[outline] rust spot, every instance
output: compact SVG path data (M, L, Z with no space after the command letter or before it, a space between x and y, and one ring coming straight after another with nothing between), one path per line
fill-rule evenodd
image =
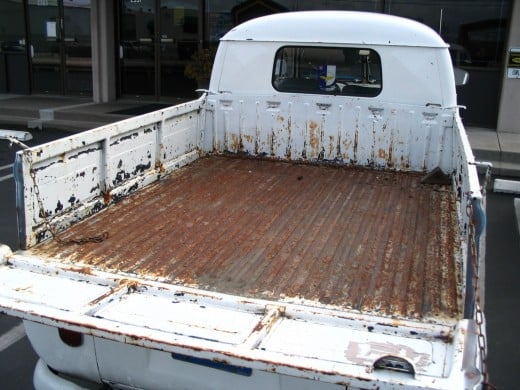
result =
M64 246L52 241L42 243L33 248L34 254L40 253L57 260L88 265L104 271L131 273L147 279L155 278L248 298L261 298L277 301L283 296L294 297L400 318L451 318L460 314L460 266L455 255L459 252L456 200L449 186L421 185L422 174L363 169L337 165L294 163L247 158L213 157L201 159L179 170L169 178L140 190L68 229L68 236L82 236L91 231L110 231L111 238L95 245ZM110 204L110 193L104 199Z
M149 287L144 284L143 284L136 280L126 279L122 279L119 284L119 285L116 290L122 290L126 289L126 290L128 294L136 292L138 292L143 289L145 290Z
M408 169L410 166L409 160L404 156L401 156L401 168L403 168Z
M111 289L110 290L106 292L107 293L101 295L95 299L89 302L88 305L93 306L97 304L105 299L114 293L117 290Z
M454 339L453 335L450 332L449 334L441 333L440 335L435 338L439 340L440 340L446 343L447 344L452 344Z
M250 135L243 135L242 138L248 143L252 144L254 141L254 136Z
M237 134L233 133L231 135L231 150L235 152L241 150L241 140L239 136Z
M272 327L278 318L284 314L285 310L283 307L279 307L281 308L274 309L268 313L265 317L263 317L261 321L259 321L253 330L253 333L262 331L263 329L268 330Z
M382 159L385 159L386 160L388 156L387 152L384 149L380 148L379 147L378 153L378 157Z
M353 152L353 161L356 162L357 162L358 143L359 141L358 136L359 138L359 130L357 124L356 125L355 133L354 137Z
M162 162L158 160L158 161L155 162L155 169L158 170L160 171L158 172L165 172L165 168Z
M319 154L320 146L320 140L319 127L317 123L313 121L312 120L309 124L309 128L310 132L309 137L309 144L312 150L312 155L314 156Z
M335 150L337 153L337 146L335 143L335 137L331 135L332 136L329 136L328 154L329 156L333 156Z
M72 272L79 273L86 275L92 275L92 271L90 267L86 266L82 266L84 267L69 267L63 268L64 271L68 271Z
M112 195L110 191L108 191L103 193L103 197L105 206L109 205L112 200Z

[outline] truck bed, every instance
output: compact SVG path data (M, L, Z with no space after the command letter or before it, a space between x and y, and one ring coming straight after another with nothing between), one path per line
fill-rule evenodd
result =
M60 236L64 241L107 232L109 237L102 242L79 245L61 243L56 240L47 241L30 250L35 254L106 271L130 273L148 279L153 279L236 295L275 300L295 298L372 313L409 318L458 317L460 313L460 265L456 257L458 243L455 199L450 186L422 184L420 174L347 167L303 164L255 159L212 156L200 159L170 175L167 179L136 192L90 218L78 223Z

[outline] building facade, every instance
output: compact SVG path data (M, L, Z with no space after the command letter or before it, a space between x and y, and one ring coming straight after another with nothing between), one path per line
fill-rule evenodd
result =
M193 62L192 55L200 49L215 47L222 36L234 26L251 18L277 12L320 9L365 11L392 14L420 21L437 31L450 46L454 65L469 72L468 85L458 87L459 103L467 107L461 114L468 125L491 128L499 131L520 132L520 114L516 102L520 101L520 68L516 54L520 49L520 6L513 0L327 0L319 2L312 0L1 0L0 5L0 93L79 95L91 96L95 102L109 101L123 97L144 97L157 100L194 97L197 81L184 75L186 66Z

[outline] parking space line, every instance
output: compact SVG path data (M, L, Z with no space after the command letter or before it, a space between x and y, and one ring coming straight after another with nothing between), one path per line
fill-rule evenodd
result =
M13 178L13 174L11 174L4 176L0 177L0 182L7 180L11 178Z
M0 176L0 182L10 179L14 176L13 175L12 173L2 176ZM12 169L14 164L8 164L6 165L0 166L0 171L9 170L7 169Z
M25 330L22 322L20 324L12 328L4 334L0 336L0 352L2 352L21 339L25 336Z
M494 188L492 189L496 192L499 192L515 194L520 194L520 181L510 180L499 179L495 179L494 184Z

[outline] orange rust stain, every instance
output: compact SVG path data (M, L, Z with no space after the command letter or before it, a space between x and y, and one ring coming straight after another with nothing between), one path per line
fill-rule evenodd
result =
M410 163L408 159L403 156L401 156L401 167L408 169L410 167Z
M337 148L337 146L335 142L335 137L333 136L329 136L329 142L328 149L329 156L332 156Z
M103 294L99 296L93 300L88 303L88 305L92 306L97 304L105 299L114 293L117 290L111 289L110 290Z
M103 193L104 203L106 205L110 204L110 203L112 199L112 195L111 195L110 191L106 191L108 192Z
M383 149L381 147L378 151L378 154L379 158L383 159L387 159L388 155L386 151Z
M240 137L236 134L232 133L234 134L231 134L231 150L236 151L237 151L240 149L241 143Z
M247 142L249 143L253 143L254 141L254 137L251 135L243 135L243 139Z
M165 168L162 162L160 161L156 161L155 164L155 169L159 170L161 172L165 172L166 169Z
M313 121L312 120L309 124L310 135L309 136L309 144L313 151L313 154L317 155L319 153L320 141L319 131L319 127L317 123Z
M92 271L90 267L86 266L82 266L84 267L73 267L63 268L64 271L68 271L80 273L87 275L92 275Z

